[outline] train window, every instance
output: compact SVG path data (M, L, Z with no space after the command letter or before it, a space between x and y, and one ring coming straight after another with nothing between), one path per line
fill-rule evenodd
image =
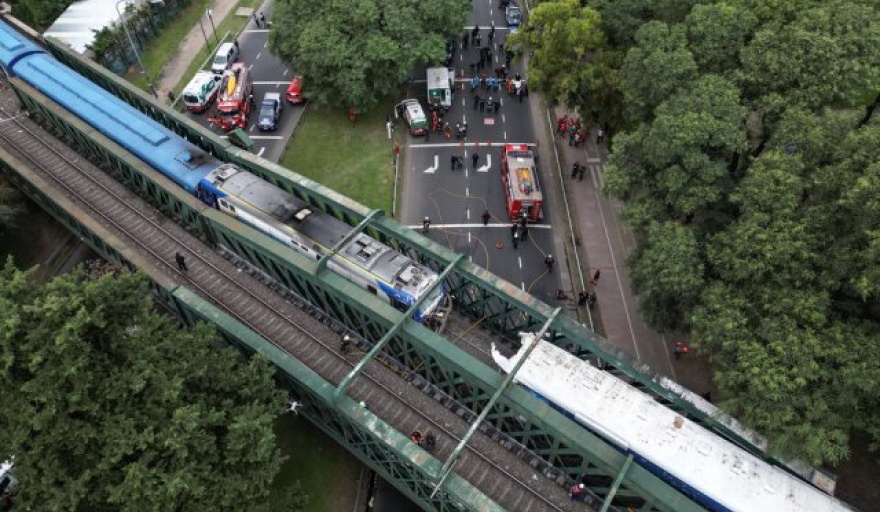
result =
M379 294L376 287L372 285L368 285L366 289L375 295Z

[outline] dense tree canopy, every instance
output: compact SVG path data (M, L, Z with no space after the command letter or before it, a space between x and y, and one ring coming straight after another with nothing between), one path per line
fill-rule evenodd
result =
M305 75L306 95L321 104L367 109L375 105L380 98L397 92L419 65L436 65L442 63L445 56L445 40L460 33L471 6L467 0L433 0L429 2L414 0L291 0L274 4L270 42L274 52L290 63L297 72Z
M245 503L248 510L269 510L268 489L283 459L276 446L271 420L283 409L284 397L274 386L272 366L258 357L245 363L234 349L218 347L213 330L204 325L192 330L181 330L164 316L153 313L145 278L133 274L107 275L92 279L80 273L57 278L45 286L34 287L26 274L15 269L10 260L0 273L0 377L4 391L0 396L0 429L4 450L17 455L17 472L22 483L18 502L32 510L108 511L235 510Z
M703 3L670 15L640 1L608 2L587 2L602 13L602 26L626 53L618 72L625 109L606 180L606 191L627 201L625 216L639 234L639 245L631 259L633 281L646 317L657 327L692 330L695 344L714 354L716 377L731 411L769 435L774 449L819 463L835 463L847 458L849 435L855 429L869 431L880 444L880 224L880 122L868 120L880 91L880 15L876 2L729 0ZM611 5L623 8L612 15Z

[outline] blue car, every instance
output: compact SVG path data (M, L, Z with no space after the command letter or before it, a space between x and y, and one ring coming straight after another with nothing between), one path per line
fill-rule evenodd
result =
M522 14L518 6L514 5L508 5L506 8L506 19L509 27L518 27L521 23L522 18Z

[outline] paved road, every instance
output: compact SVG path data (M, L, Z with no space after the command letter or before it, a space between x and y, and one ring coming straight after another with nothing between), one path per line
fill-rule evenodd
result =
M285 101L278 129L274 132L260 132L256 125L260 101L266 92L279 92L283 97L294 74L288 65L268 50L268 29L258 28L252 19L238 39L241 53L241 61L248 65L254 85L254 95L257 106L249 118L250 125L246 131L254 142L256 154L276 163L280 158L288 141L304 111L304 106L289 105ZM207 122L207 112L199 114L189 113L190 117L216 133L223 133L220 129L212 126ZM269 17L272 5L268 2L260 9Z
M523 102L505 92L476 90L473 94L466 88L455 93L452 109L444 118L451 123L467 122L468 132L466 140L446 139L434 133L427 142L424 138L409 138L404 173L404 188L401 204L401 221L418 229L427 215L432 221L429 237L467 256L473 261L541 299L551 303L559 286L556 271L548 273L544 263L545 255L553 253L554 230L547 220L531 226L526 240L515 250L512 245L511 223L506 211L500 172L501 146L505 143L534 143L536 139L528 98ZM493 62L481 72L492 74L494 69L504 63L503 45L508 31L502 11L492 2L474 2L468 31L476 24L480 26L483 47L489 44L488 29L494 20L496 35L492 45ZM468 83L471 76L470 64L478 60L478 52L472 44L463 50L460 38L457 42L452 66L463 73ZM500 112L481 112L474 108L474 94L501 99ZM410 88L418 93L417 98L425 105L424 69L415 73L420 79ZM451 171L451 158L454 154L465 158L465 169ZM493 216L488 226L484 226L481 217L486 209ZM479 154L477 165L473 165L472 155ZM512 73L522 70L514 63ZM545 203L545 211L556 205Z

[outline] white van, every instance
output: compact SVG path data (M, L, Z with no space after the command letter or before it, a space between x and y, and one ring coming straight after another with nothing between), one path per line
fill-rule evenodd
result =
M212 66L212 72L221 75L235 62L239 60L239 48L233 43L228 42L220 45L214 59Z
M222 76L206 71L198 71L183 91L181 97L187 109L196 112L201 112L207 109L217 96L222 80Z

